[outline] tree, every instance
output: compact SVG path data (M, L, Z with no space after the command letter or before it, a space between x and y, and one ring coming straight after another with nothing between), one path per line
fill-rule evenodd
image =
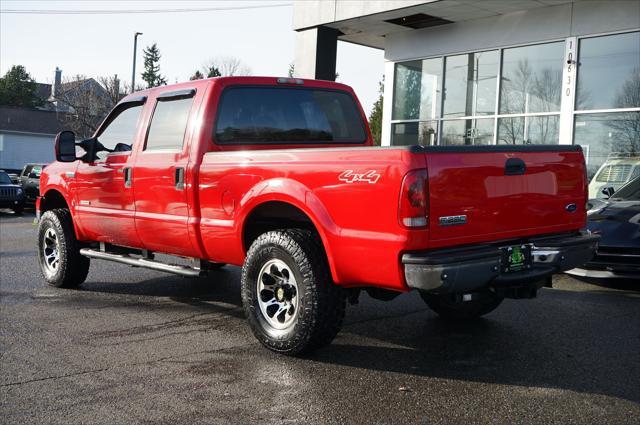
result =
M212 58L204 63L203 70L209 77L226 76L235 76L251 75L252 73L251 69L239 59L231 56L224 56Z
M209 66L207 74L207 78L219 77L223 75L222 74L218 68L214 66Z
M369 118L369 124L373 138L374 144L378 146L381 145L382 123L383 106L384 98L384 78L379 83L379 97L375 102L371 111Z
M92 78L87 78L82 75L77 75L63 81L56 96L57 110L60 112L58 116L64 127L74 131L79 138L83 138L90 137L94 132L107 114L115 104L113 81L111 84L111 93L102 85Z
M144 49L144 68L145 70L142 74L142 78L147 84L147 88L157 87L162 85L166 85L167 81L160 73L160 67L159 63L161 55L156 43Z
M196 70L194 74L190 77L190 80L196 80L203 79L204 77L202 73L198 70Z
M120 81L116 73L113 77L98 77L98 82L102 85L108 96L110 105L114 105L124 98L128 92L123 91L123 87L120 87Z
M604 123L612 130L610 140L611 145L609 149L613 152L620 152L629 153L633 155L640 153L640 112L618 112L620 113L611 114L611 118ZM618 91L615 100L615 106L618 108L634 108L640 105L640 66L632 71L630 77L626 80Z
M5 105L27 107L36 107L42 105L42 100L35 95L36 84L23 65L14 65L0 80L0 104Z

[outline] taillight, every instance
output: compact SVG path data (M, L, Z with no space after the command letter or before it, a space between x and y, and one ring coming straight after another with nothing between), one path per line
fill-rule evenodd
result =
M402 226L409 228L415 228L426 227L428 223L428 176L426 170L413 170L404 177L402 185L399 206L399 221Z

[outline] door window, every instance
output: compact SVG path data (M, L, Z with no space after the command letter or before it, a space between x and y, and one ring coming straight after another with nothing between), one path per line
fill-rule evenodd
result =
M179 99L159 100L157 103L150 126L145 147L145 151L156 150L182 150L186 126L193 101L193 97Z
M134 142L140 113L143 105L135 103L132 107L125 104L121 108L114 111L113 116L108 118L108 124L101 131L97 138L98 140L105 148L119 152L123 152L130 151ZM97 155L99 159L103 159L108 152L99 152Z

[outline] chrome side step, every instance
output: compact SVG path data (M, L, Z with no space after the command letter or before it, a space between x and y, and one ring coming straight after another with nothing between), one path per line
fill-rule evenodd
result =
M197 277L206 275L206 270L179 265L168 264L145 258L134 257L127 254L112 253L88 248L80 248L80 254L90 258L94 258L126 264L135 267L140 267L165 272L171 273L187 277Z

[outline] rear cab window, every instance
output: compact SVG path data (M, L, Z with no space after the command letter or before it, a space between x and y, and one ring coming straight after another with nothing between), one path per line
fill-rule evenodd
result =
M313 88L254 86L232 86L224 90L220 100L215 128L215 141L219 144L346 144L350 143L359 144L366 142L367 136L363 120L354 98L347 92L336 90Z

